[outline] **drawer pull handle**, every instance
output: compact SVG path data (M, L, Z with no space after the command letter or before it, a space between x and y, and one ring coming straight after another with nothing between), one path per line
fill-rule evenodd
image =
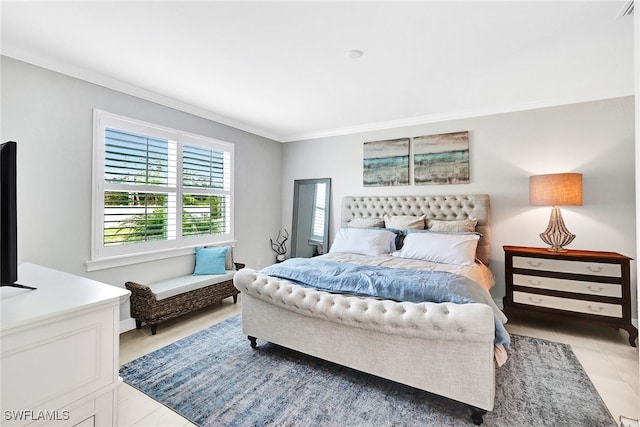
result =
M530 285L536 286L540 286L542 285L542 281L540 280L527 279Z
M602 271L603 269L603 267L601 266L587 266L587 269L592 272L597 273Z
M591 286L590 286L587 287L590 291L595 292L601 292L605 289L602 287L595 288Z
M540 261L527 261L528 264L533 267L538 267L542 266L543 263Z
M533 303L536 304L538 304L542 302L543 300L542 298L538 298L528 297L528 300Z
M596 313L599 313L603 311L604 309L605 308L601 306L594 308L593 306L589 305L588 304L588 308L592 311Z

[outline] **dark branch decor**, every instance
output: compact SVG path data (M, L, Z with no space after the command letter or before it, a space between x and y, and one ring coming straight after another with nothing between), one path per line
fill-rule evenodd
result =
M271 247L276 254L277 261L283 261L287 251L286 242L289 238L290 235L286 229L284 229L279 231L278 235L275 241L272 239L270 239ZM281 232L284 231L284 233Z

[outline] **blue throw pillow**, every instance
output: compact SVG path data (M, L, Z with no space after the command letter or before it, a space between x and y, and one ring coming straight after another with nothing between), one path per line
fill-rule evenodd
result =
M196 248L195 251L196 257L194 275L226 274L225 265L225 258L229 247L225 246L223 247Z

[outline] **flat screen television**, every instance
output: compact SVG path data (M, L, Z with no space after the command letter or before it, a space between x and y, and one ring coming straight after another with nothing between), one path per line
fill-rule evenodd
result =
M12 141L0 144L0 259L1 263L0 278L0 284L3 286L12 284L17 281L17 218L16 195L16 143Z
M17 283L18 277L17 230L17 207L16 203L17 181L17 145L14 141L4 143L0 144L0 263L0 286L10 286L34 289Z

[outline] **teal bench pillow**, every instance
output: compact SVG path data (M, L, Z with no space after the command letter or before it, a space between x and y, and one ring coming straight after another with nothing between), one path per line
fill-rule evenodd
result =
M228 246L218 247L196 248L195 251L196 256L194 274L195 275L226 274L225 262L228 250Z

